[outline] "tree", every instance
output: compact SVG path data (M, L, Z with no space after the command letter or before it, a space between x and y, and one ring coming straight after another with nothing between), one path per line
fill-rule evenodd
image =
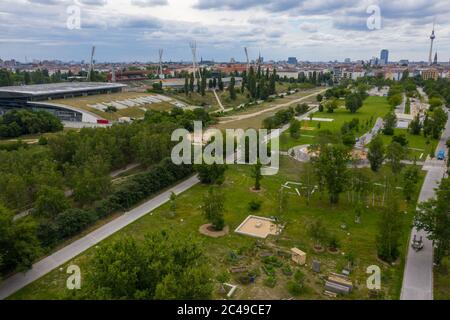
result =
M340 194L345 190L348 180L348 172L347 165L350 159L349 152L345 146L341 145L327 145L327 144L320 146L319 156L313 159L314 167L320 183L326 187L329 194L330 203L334 204L338 203Z
M431 110L435 110L434 109L442 106L443 105L443 101L441 99L436 97L433 97L429 99L429 103Z
M91 262L89 272L86 277L86 290L80 292L81 298L90 299L130 299L134 300L163 299L185 300L210 299L212 294L211 271L208 265L202 248L198 242L163 231L146 235L144 241L138 241L132 238L123 238L107 244L97 249Z
M200 181L204 184L212 184L219 185L223 184L223 183L225 179L225 173L227 169L227 166L225 165L213 163L211 165L203 163L204 164L197 165L196 164L195 169L198 173Z
M402 184L403 189L403 193L406 199L406 200L410 201L413 195L415 194L420 175L419 170L416 165L414 165L406 168L403 173L402 178L403 186Z
M195 86L195 78L194 73L191 73L190 76L189 86L189 90L190 92L194 92Z
M449 216L450 208L450 177L442 180L436 194L436 198L420 204L415 216L415 220L414 224L417 229L427 231L429 239L433 241L435 248L435 255L434 253L435 262L439 265L448 251L450 247L450 214Z
M419 115L415 115L417 116L411 122L409 126L409 132L414 135L419 135L421 131L422 127L420 120Z
M74 196L77 201L84 205L91 203L94 201L99 199L111 190L111 179L109 175L109 169L105 161L100 156L93 156L83 167L75 169L76 171L74 179Z
M324 97L320 94L319 93L316 97L317 102L320 102L318 103L322 102L323 98Z
M171 192L170 199L170 210L172 215L175 215L176 213L177 205L176 201L177 199L177 195L173 192Z
M210 222L215 230L220 231L225 227L224 216L223 218L224 204L224 199L223 194L221 194L217 188L211 187L208 191L208 193L204 196L203 200L202 209L204 217Z
M392 135L394 134L394 130L397 124L397 118L394 112L389 112L384 118L384 126L383 133L386 135Z
M230 99L232 100L236 100L237 97L235 87L235 79L233 76L230 81L230 83L228 88L230 95Z
M384 146L383 141L380 136L376 136L371 142L369 145L368 158L369 161L371 166L372 171L377 172L378 172L383 163L385 155L385 150Z
M403 222L403 216L399 208L399 204L397 198L390 197L386 206L382 211L378 225L378 235L376 239L378 255L381 259L388 262L392 262L396 260L400 254L399 249L401 242Z
M433 125L432 134L434 139L438 139L439 138L442 131L444 129L448 119L448 115L447 114L443 109L442 107L438 107L433 111L432 115Z
M325 106L327 110L327 113L334 113L334 110L338 108L338 103L337 99L333 99L325 102Z
M218 81L218 85L219 91L223 91L224 89L224 84L222 79L222 75L220 74L219 73Z
M56 216L70 207L70 205L63 191L49 186L44 186L38 193L36 202L34 212L38 216L51 218Z
M400 144L403 147L408 147L409 142L405 134L401 133L403 134L395 135L392 138L392 142L396 142Z
M314 221L309 225L308 232L310 236L313 240L316 247L321 248L327 240L328 238L328 234L327 230L323 224L322 220L318 219Z
M188 95L190 90L189 89L189 77L186 73L185 80L184 89L185 95Z
M403 146L397 142L393 141L387 148L386 155L386 159L387 159L393 173L396 174L400 172L403 166L404 165L400 162L406 157L407 153L407 149Z
M300 122L294 118L290 121L289 132L291 137L295 139L298 139L300 136Z
M356 111L362 107L363 103L361 97L358 93L352 93L347 96L345 100L346 108L347 109L352 113L356 113Z
M40 252L39 243L36 234L36 225L30 216L17 220L13 220L14 215L11 211L0 205L0 257L1 261L0 268L0 274L6 274L7 272L18 271L24 271L30 267Z
M258 158L256 165L253 166L252 175L255 180L254 189L254 190L258 191L261 189L260 182L261 181L263 176L262 175L261 171L262 165Z

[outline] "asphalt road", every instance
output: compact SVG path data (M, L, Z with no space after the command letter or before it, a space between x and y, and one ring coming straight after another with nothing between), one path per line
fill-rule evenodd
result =
M418 238L423 237L424 245L424 249L416 253L409 245L406 263L400 300L433 300L433 245L432 241L428 240L425 232L416 230L414 227L411 234L411 240L415 234ZM435 188L437 188L446 171L445 161L429 160L424 165L423 169L428 171L419 196L419 202L424 202L435 197ZM444 149L446 140L450 137L450 118L438 145L437 150Z
M89 248L97 244L101 241L130 224L169 201L171 192L179 194L187 190L200 182L196 176L188 179L130 211L76 241L34 264L31 269L23 273L16 274L6 279L0 283L0 299L4 299L58 267L74 258Z

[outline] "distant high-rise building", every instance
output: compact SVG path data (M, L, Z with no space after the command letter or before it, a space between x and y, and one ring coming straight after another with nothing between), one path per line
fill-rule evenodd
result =
M373 66L378 66L379 62L379 59L377 57L373 57L370 61L370 65Z
M349 58L345 58L344 62L347 63L351 63L351 59Z
M383 49L382 51L381 49L380 58L380 63L385 65L388 64L389 55L389 51L387 49Z
M432 33L430 37L431 42L430 44L429 59L429 63L430 65L432 64L432 60L433 44L436 37L435 34L435 25L433 22L433 28Z
M296 57L289 57L287 61L288 64L292 64L294 65L298 64L298 61Z

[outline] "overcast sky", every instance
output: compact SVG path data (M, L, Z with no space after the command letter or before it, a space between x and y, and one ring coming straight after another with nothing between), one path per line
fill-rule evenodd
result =
M97 46L96 61L157 61L158 48L164 48L164 61L191 60L189 41L196 39L200 58L217 61L244 60L244 46L248 47L251 58L256 58L260 50L266 60L285 60L289 56L296 56L299 60L320 61L351 59L369 59L373 56L379 56L380 49L387 48L390 52L390 60L406 59L418 61L428 59L429 39L434 19L436 23L435 48L438 52L439 61L450 61L450 0L445 0L122 0L0 0L0 58L5 59L15 58L21 61L35 59L88 60L91 45ZM80 29L76 29L76 13L78 7L80 12ZM380 13L380 28L377 27L377 7Z

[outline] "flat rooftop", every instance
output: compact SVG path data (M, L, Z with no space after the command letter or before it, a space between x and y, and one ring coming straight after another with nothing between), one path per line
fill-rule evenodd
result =
M0 94L5 93L37 96L40 95L44 95L75 92L85 91L100 90L115 89L127 87L126 85L117 83L86 82L68 82L64 83L58 83L46 84L30 85L18 86L0 87Z

